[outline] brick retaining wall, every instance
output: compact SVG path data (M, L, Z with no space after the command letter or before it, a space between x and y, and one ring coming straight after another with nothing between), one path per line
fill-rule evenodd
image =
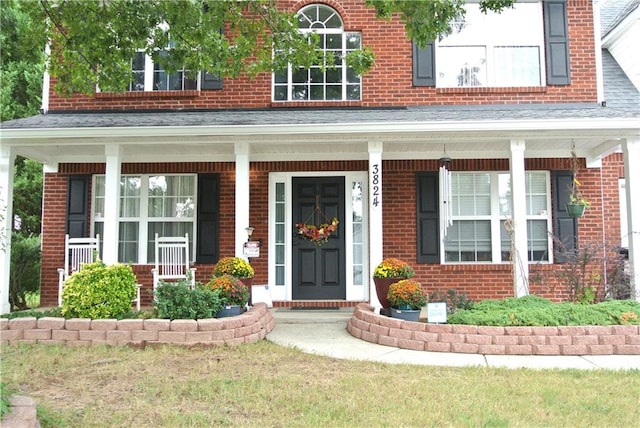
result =
M240 316L216 319L188 320L148 319L125 319L121 320L109 319L68 319L52 317L45 317L38 319L33 317L8 319L0 319L0 343L5 344L37 343L75 346L80 345L143 345L147 344L212 345L228 345L232 346L261 341L275 326L275 321L266 304L258 303L251 309Z
M592 326L528 327L503 327L437 324L405 321L376 314L373 307L367 304L359 304L355 309L353 315L347 324L347 330L352 336L370 342L409 350L500 355L610 355L615 354L640 355L640 325Z

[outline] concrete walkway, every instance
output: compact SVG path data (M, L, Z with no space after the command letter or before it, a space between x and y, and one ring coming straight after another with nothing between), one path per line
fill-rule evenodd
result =
M495 355L445 353L407 350L370 343L353 337L346 330L346 324L354 311L350 308L335 310L293 310L286 308L272 308L272 312L276 322L276 328L267 335L267 340L280 345L299 349L304 352L336 358L371 361L398 364L402 363L421 365L444 366L477 366L511 368L554 369L606 369L619 370L640 369L640 358L636 355L561 356L539 356Z

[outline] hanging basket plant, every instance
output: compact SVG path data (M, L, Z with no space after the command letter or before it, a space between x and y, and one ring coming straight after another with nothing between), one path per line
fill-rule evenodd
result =
M319 195L316 195L316 206L314 211L309 216L305 222L301 223L296 223L296 227L298 231L298 236L312 242L317 246L321 246L328 242L330 236L337 231L337 229L339 222L336 217L330 220L325 216L320 207ZM326 221L324 223L317 225L313 223L313 221L317 214Z
M584 215L584 211L590 207L590 203L582 194L580 187L581 183L577 178L579 167L578 161L575 149L575 143L572 141L571 160L572 182L569 191L569 201L566 207L568 215L573 218L579 218Z

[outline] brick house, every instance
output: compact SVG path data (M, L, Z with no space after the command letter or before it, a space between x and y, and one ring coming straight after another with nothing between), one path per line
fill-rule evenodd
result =
M344 53L363 44L373 47L377 62L371 73L356 77L347 66L329 70L288 70L255 78L219 79L202 72L196 81L155 71L148 57L133 62L137 82L125 93L100 93L65 98L47 90L42 115L3 123L0 178L5 200L11 201L11 166L17 153L45 163L42 245L42 305L57 303L57 269L63 265L64 234L102 236L104 262L130 262L143 286L143 301L150 302L153 235L190 235L198 281L207 281L219 257L243 254L247 226L255 227L252 238L261 242L259 257L250 259L256 271L255 284L268 284L275 306L350 306L363 301L378 304L371 272L384 257L396 257L410 262L427 291L454 288L476 299L532 294L561 299L564 292L530 281L532 265L551 276L562 260L554 236L569 246L591 241L622 244L621 220L632 230L638 229L640 203L629 196L640 189L640 173L628 167L640 164L640 104L637 90L608 50L601 47L599 5L583 0L523 2L499 15L481 16L472 5L460 31L420 49L407 39L401 22L378 20L362 0L282 1L281 5L301 15L301 30L320 27L329 48ZM572 148L577 154L582 191L592 204L580 220L569 217L566 210ZM324 223L336 216L339 228L322 247L299 238L295 223ZM640 247L640 235L628 232L632 287L639 283L640 262L633 251ZM2 311L7 311L8 255L3 254ZM626 178L626 221L620 210L619 179ZM448 172L439 170L444 158L449 157Z

